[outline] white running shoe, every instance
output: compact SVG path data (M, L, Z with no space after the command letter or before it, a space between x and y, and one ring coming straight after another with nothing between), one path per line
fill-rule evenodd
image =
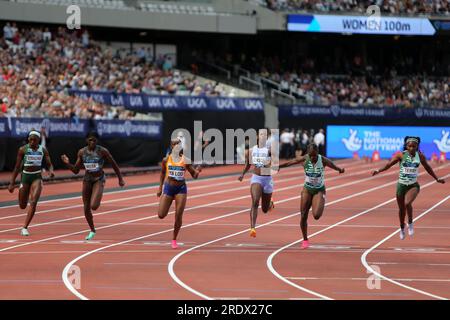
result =
M400 239L403 240L405 239L405 232L404 228L402 229L401 227L400 232Z
M408 232L409 236L413 236L414 232L414 230L413 223L409 224L408 225Z
M24 236L29 236L30 235L27 228L22 228L21 231L21 235Z

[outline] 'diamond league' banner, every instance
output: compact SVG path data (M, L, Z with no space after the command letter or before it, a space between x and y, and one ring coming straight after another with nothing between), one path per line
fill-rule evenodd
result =
M118 120L100 120L95 122L95 128L98 133L100 137L106 137L104 138L113 137L136 137L160 139L162 134L161 122L151 121L140 121Z
M69 90L70 93L85 99L91 98L95 101L109 105L116 106L123 106L128 109L139 111L156 112L176 110L211 111L264 111L264 102L263 98L236 98L216 97L194 96L155 95L137 94L118 94L114 92L85 91L81 90Z
M327 156L339 158L351 158L356 151L360 157L365 156L371 157L374 151L379 151L381 158L389 159L398 151L403 151L404 136L418 136L421 138L420 149L429 160L434 152L438 156L442 153L450 153L450 127L411 127L389 126L338 126L332 125L327 127L326 137L327 151Z
M125 120L88 120L84 119L80 120L53 118L6 118L0 120L0 136L6 137L21 138L25 137L32 130L40 131L44 127L48 137L73 137L84 138L90 130L96 130L100 137L109 138L148 138L158 140L162 138L162 123L157 121Z
M306 105L279 105L279 118L316 118L318 117L328 119L351 119L378 120L383 118L396 119L417 119L444 120L448 119L450 122L450 109L413 108L389 107L348 107L337 105L326 106Z

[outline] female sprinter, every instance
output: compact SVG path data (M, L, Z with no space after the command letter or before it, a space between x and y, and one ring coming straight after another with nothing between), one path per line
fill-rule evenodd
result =
M44 157L48 166L50 174L50 178L54 178L53 166L47 149L43 147L39 144L40 140L40 133L36 131L31 131L28 136L28 143L20 148L18 152L15 166L8 189L11 194L14 191L16 178L20 170L22 170L21 179L21 183L19 189L19 205L21 209L25 209L27 206L28 200L30 205L28 211L25 223L21 231L21 236L29 236L28 227L32 220L33 219L42 189L42 178L41 171Z
M346 169L337 167L331 160L323 156L318 153L318 146L314 144L310 144L307 148L307 154L296 159L292 160L278 166L282 168L297 164L303 163L305 175L305 181L301 198L301 218L300 225L303 236L302 246L303 250L309 247L309 242L307 234L307 222L309 210L312 206L312 213L316 221L319 220L323 213L325 204L325 197L326 191L324 181L324 175L325 167L327 166L343 174Z
M270 146L267 142L268 129L260 129L258 133L257 145L253 146L250 150L246 149L245 152L245 162L246 164L243 172L238 179L239 181L243 180L244 176L249 170L252 164L254 165L254 169L252 177L250 190L252 199L252 203L250 211L250 225L251 223L250 234L251 237L256 237L256 223L260 199L263 213L266 213L274 208L274 202L272 201L273 185L273 181L271 173L271 159Z
M415 137L407 136L404 140L404 150L402 153L395 156L382 168L373 172L374 175L387 170L397 163L400 163L400 170L396 194L397 202L399 209L400 231L400 239L405 239L405 217L407 212L408 218L408 232L411 237L414 234L413 223L413 211L412 204L419 192L420 186L417 181L417 179L419 172L419 165L422 164L426 171L439 183L445 183L444 179L438 179L433 170L429 165L424 155L419 151L420 137Z
M109 151L105 148L97 145L98 139L97 133L92 132L87 135L87 146L78 151L77 158L75 165L71 164L68 157L65 154L61 156L63 162L74 174L78 174L84 164L85 174L83 181L82 196L83 200L85 217L91 230L87 237L85 239L89 241L94 237L96 232L93 220L93 216L91 210L97 210L100 206L104 188L105 180L105 175L103 169L104 161L106 160L110 162L118 178L120 187L123 187L125 184L119 168Z
M162 168L160 176L160 186L156 196L161 198L160 199L158 215L160 219L164 219L167 216L173 200L175 200L175 219L173 237L171 244L173 249L179 248L176 240L182 225L182 219L187 197L187 188L185 180L185 171L188 170L191 175L196 180L202 170L201 166L194 167L190 164L188 164L183 154L182 142L179 138L171 141L170 152L162 161Z

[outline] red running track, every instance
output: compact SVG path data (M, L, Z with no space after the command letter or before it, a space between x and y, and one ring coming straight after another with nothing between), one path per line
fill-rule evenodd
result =
M438 185L422 170L420 180L422 188L414 206L415 218L424 213L415 223L416 234L401 241L396 233L398 222L396 203L393 199L398 172L394 169L372 178L371 170L382 165L344 159L340 163L347 169L345 174L326 171L327 205L321 220L308 219L312 246L307 250L300 250L299 205L303 173L300 167L284 168L275 178L275 210L266 215L260 212L256 239L249 237L249 177L240 184L236 175L224 175L239 172L241 167L232 166L205 169L203 173L208 179L188 182L189 197L179 238L180 247L177 251L170 248L173 220L172 214L162 221L157 218L156 187L144 187L108 193L108 188L117 187L116 178L108 179L102 205L94 217L98 231L95 240L89 243L83 241L88 229L83 216L80 196L40 202L29 239L20 237L19 232L25 214L17 206L0 207L0 299L280 299L450 299L450 194L448 185ZM80 191L80 182L46 185L42 196L73 194ZM157 182L158 174L126 177L128 187ZM449 176L450 165L435 164L434 168L439 176ZM0 196L0 202L14 200L18 194L10 195L5 189ZM73 270L80 270L79 281L74 281Z

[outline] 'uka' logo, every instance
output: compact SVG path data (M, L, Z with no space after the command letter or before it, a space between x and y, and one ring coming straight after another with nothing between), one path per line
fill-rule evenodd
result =
M111 95L111 104L115 106L123 106L124 104L123 97L120 95Z
M236 107L234 101L231 99L221 99L219 98L216 100L217 108L222 110L225 109L225 110L236 109Z
M130 106L133 107L143 107L143 101L141 96L130 96Z
M196 109L208 108L205 100L201 98L188 98L187 103L189 108Z
M350 129L350 136L347 140L347 138L343 138L342 141L347 149L348 150L352 152L354 152L360 150L362 146L362 140L357 137L357 130Z
M174 98L163 98L162 103L164 108L178 108L177 100Z
M245 99L244 101L244 105L247 110L263 110L262 102L259 100L249 99Z

